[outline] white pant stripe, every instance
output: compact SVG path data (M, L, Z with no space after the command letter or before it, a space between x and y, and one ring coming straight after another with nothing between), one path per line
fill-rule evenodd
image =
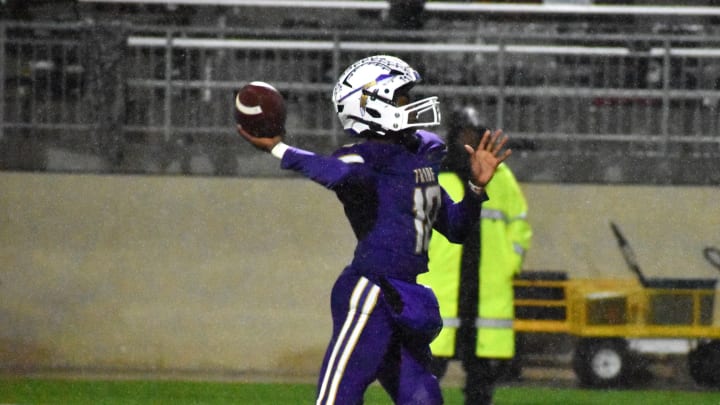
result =
M349 310L339 335L327 364L325 372L316 403L319 405L323 403L323 399L328 391L328 385L331 375L333 375L332 381L328 398L327 404L333 404L337 393L337 389L349 357L353 350L359 336L367 321L367 316L372 310L376 302L380 290L378 286L373 284L360 310L361 314L357 322L354 322L359 302L369 282L366 278L361 277L355 287L351 296ZM338 353L342 351L339 364L336 364ZM351 329L349 341L346 343L346 337Z
M328 404L334 404L337 393L337 390L349 359L366 324L370 313L376 304L380 289L377 285L373 285L369 292L360 315L353 329L349 339L343 350L340 360L334 375L330 391L328 395Z

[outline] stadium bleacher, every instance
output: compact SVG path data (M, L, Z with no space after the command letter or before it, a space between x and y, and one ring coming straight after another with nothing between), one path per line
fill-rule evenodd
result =
M536 181L719 184L720 122L717 111L720 98L719 35L714 21L720 13L711 1L684 3L686 7L673 9L671 20L665 1L648 6L609 3L617 12L580 9L552 13L544 6L565 10L557 0L518 12L510 2L493 3L426 2L423 27L410 30L392 23L387 2L342 2L366 5L340 10L332 7L333 1L302 2L326 5L299 9L270 0L262 7L238 0L206 1L202 7L191 2L87 1L31 1L19 10L3 4L3 49L6 56L0 157L4 169L101 171L233 175L268 174L265 168L238 164L249 151L228 133L227 95L245 79L259 77L277 83L289 99L296 141L325 152L343 142L326 96L341 65L368 52L394 52L420 66L427 79L419 91L438 94L448 103L473 102L484 108L490 125L501 126L516 137L519 152L513 160L521 180ZM102 47L103 41L119 44L116 51ZM123 91L94 93L90 90L109 88Z

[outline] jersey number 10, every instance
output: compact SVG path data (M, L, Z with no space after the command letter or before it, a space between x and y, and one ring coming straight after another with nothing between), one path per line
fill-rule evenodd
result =
M414 206L416 238L415 254L422 254L427 252L433 224L436 218L441 201L440 196L441 196L440 187L436 185L424 187L416 187L414 194Z

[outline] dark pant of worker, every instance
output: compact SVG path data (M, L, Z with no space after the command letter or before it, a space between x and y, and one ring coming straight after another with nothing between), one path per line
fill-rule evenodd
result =
M480 358L474 356L461 362L466 378L464 388L464 405L491 405L496 384L507 372L509 364L509 360L499 359ZM446 374L450 359L435 357L432 363L432 371L439 380Z
M475 353L475 349L477 332L470 319L462 319L456 338L456 359L461 361L462 367L465 373L464 396L464 405L491 405L496 383L509 372L511 361L504 359L497 359L477 357ZM450 358L434 357L431 364L431 370L439 380L446 374Z

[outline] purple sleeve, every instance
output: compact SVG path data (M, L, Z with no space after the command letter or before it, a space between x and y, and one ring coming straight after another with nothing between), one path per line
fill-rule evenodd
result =
M440 211L433 227L443 234L450 241L454 243L462 243L473 229L476 229L476 225L480 218L481 208L482 203L488 199L487 194L478 195L472 192L466 192L463 200L455 203L443 189L442 192L442 202Z
M329 189L332 189L347 179L356 167L362 165L354 165L346 163L337 158L319 155L312 152L293 147L290 147L283 156L281 163L283 169L296 171Z

